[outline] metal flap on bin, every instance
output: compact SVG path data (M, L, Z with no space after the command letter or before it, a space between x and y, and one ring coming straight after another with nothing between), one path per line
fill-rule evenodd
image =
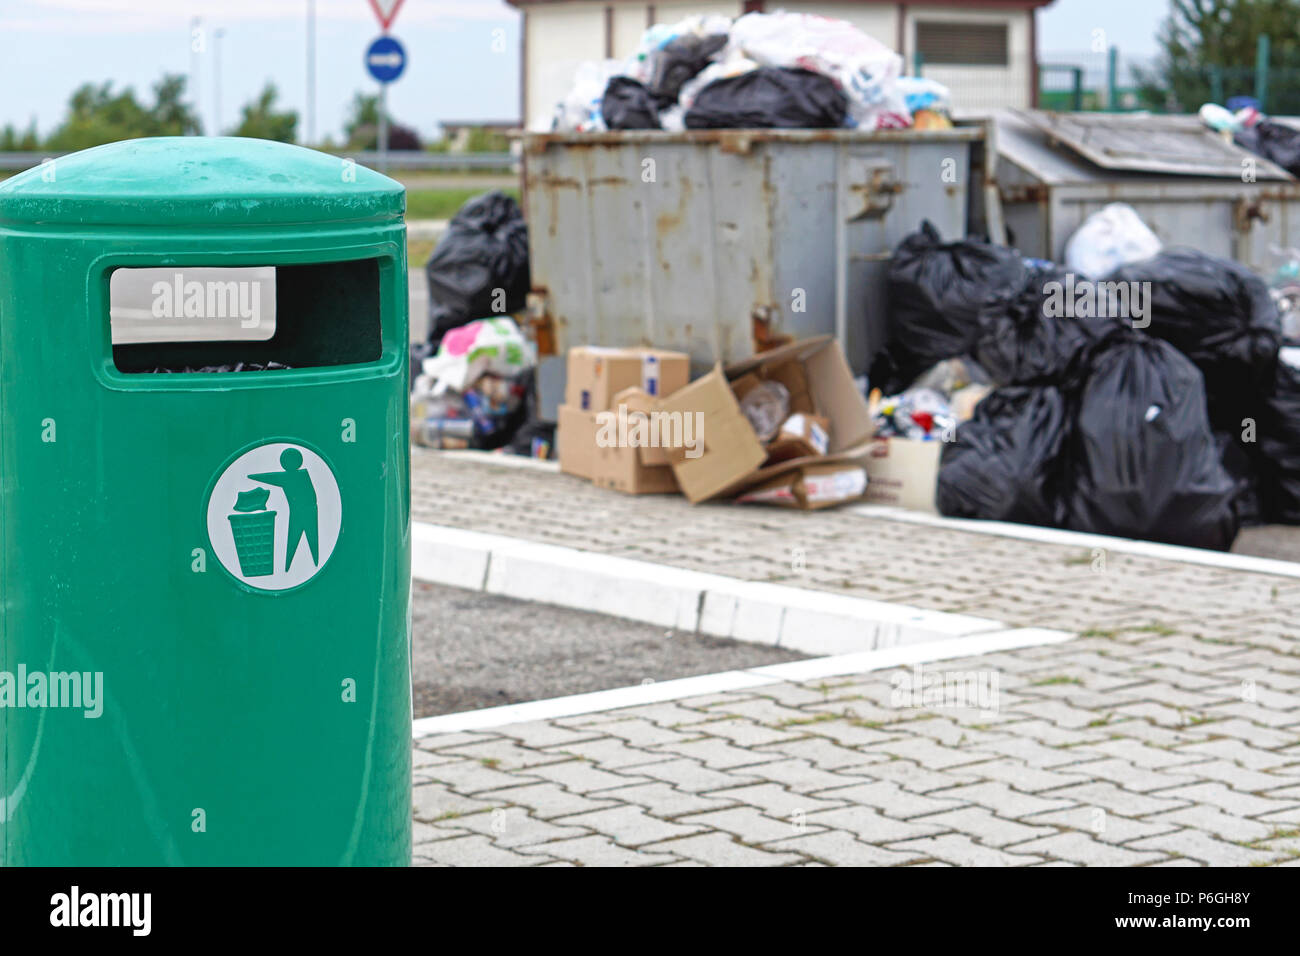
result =
M1243 168L1243 159L1253 159L1256 178L1288 180L1292 178L1286 171L1266 159L1240 147L1209 129L1195 116L1149 114L1073 113L1015 110L1016 114L1060 143L1099 166L1108 169L1240 179Z

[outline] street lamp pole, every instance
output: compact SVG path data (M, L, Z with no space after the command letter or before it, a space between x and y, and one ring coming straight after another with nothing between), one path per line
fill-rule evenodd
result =
M192 89L193 105L195 118L201 122L202 109L200 91L201 65L201 56L204 51L205 46L202 28L202 17L194 16L191 22L191 70L193 85Z
M379 163L381 171L386 174L388 170L388 142L387 83L381 83L379 96L378 137Z
M307 47L306 80L307 84L306 99L306 133L307 145L312 145L316 142L315 115L315 0L307 0Z
M221 40L225 33L224 29L217 28L214 32L214 135L221 135Z

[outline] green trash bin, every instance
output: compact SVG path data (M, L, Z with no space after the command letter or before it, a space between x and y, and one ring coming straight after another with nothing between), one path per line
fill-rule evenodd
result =
M407 269L402 185L347 160L288 145L237 138L158 138L117 143L63 157L0 183L0 717L0 865L406 865L411 852L410 564Z

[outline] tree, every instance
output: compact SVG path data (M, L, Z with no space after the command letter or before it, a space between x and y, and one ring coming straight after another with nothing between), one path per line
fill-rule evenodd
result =
M36 152L40 147L35 121L33 120L26 131L20 132L11 124L6 124L0 132L0 152Z
M1137 73L1143 105L1191 112L1221 92L1223 98L1253 94L1258 37L1264 34L1270 36L1270 70L1266 110L1284 115L1300 110L1300 36L1294 26L1300 18L1300 0L1171 0L1171 10L1158 35L1161 52L1154 70Z
M379 96L363 94L357 91L349 108L349 117L344 128L349 143L353 142L359 130L364 127L377 128L379 115Z
M379 100L378 96L357 92L349 108L349 116L344 128L347 135L347 148L353 150L373 150L378 148ZM389 115L388 130L388 149L393 150L420 150L421 146L419 135L414 129L394 122Z
M242 118L239 126L232 132L233 136L265 139L290 143L295 142L298 114L294 111L277 112L274 108L278 93L274 83L268 82L257 99L245 105L242 109Z
M165 75L154 87L154 104L147 108L137 101L133 89L128 87L119 92L114 92L111 80L98 86L89 82L75 90L69 101L68 115L47 141L46 147L52 151L73 151L120 140L151 136L187 135L200 133L200 124L183 99L186 80L182 75Z

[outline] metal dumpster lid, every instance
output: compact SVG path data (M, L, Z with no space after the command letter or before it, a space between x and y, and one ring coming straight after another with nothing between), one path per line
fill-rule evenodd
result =
M1011 111L1048 135L1053 142L1058 142L1105 169L1241 179L1244 158L1254 159L1256 178L1288 180L1292 178L1286 171L1260 156L1240 147L1204 126L1198 117L1191 115L1084 113L1065 113L1025 110Z

